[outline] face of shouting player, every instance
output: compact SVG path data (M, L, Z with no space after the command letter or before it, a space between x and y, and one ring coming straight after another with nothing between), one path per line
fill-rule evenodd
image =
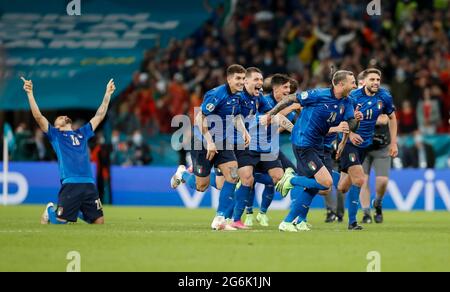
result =
M60 130L70 130L72 125L72 121L69 117L65 116L58 116L54 123L55 128L59 129Z
M248 93L253 96L259 96L263 85L263 78L262 74L257 72L253 72L250 76L245 79L245 87Z

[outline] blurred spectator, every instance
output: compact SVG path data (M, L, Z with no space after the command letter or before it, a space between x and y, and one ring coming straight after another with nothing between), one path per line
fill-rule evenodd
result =
M15 147L12 154L12 160L17 161L37 161L39 157L38 156L37 147L32 135L31 131L27 129L27 125L24 123L20 123L17 127L15 133Z
M397 111L398 118L399 132L399 133L404 134L410 134L417 130L417 120L416 114L409 100L404 100L401 109Z
M429 88L424 89L424 95L423 100L420 100L417 105L417 118L419 129L423 134L427 135L431 135L436 133L438 127L442 121L441 118L441 113L438 100L431 99L431 93Z
M150 146L145 143L144 139L140 130L136 130L133 134L132 136L132 140L130 142L130 149L129 149L132 154L132 164L136 166L139 165L139 166L151 164L152 159Z
M434 168L436 160L434 151L432 146L424 142L423 135L419 131L414 134L414 142L415 142L414 146L404 149L403 158L403 167L408 168L423 168L421 169L430 168Z
M96 172L97 186L99 191L99 195L102 202L106 204L111 203L111 178L110 174L111 160L110 154L112 149L112 146L105 143L105 140L102 132L98 132L96 135L96 139L95 146L91 152L91 159L96 165Z

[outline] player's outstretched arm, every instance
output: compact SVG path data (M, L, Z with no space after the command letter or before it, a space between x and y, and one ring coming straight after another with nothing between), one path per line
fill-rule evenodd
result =
M24 89L27 94L31 110L34 118L43 132L47 134L49 125L48 120L44 117L40 111L38 106L35 100L33 92L33 85L31 80L27 80L23 77L21 77L21 78L24 83Z
M296 94L292 94L285 97L271 110L267 113L267 114L272 116L277 114L281 111L289 106L293 103L298 102L297 96Z
M113 79L111 79L107 85L105 94L102 103L98 109L95 116L90 120L90 122L94 131L96 130L96 129L103 120L105 117L107 112L111 97L114 92L116 88Z
M274 108L269 111L263 116L260 119L260 124L264 126L265 126L271 123L271 118L290 106L293 103L298 103L297 95L296 94L292 94L285 97L279 102L276 104ZM292 111L293 110L297 107L292 107ZM285 115L289 113L284 112Z

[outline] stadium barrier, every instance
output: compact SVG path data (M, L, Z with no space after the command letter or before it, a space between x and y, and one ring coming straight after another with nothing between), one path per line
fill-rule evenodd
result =
M176 168L170 167L112 167L112 189L114 205L137 206L160 206L194 208L204 208L217 207L219 192L215 190L202 193L189 190L187 186L183 185L177 190L170 189L170 178ZM438 210L445 210L450 211L450 170L393 170L391 176L384 204L385 209L394 209L402 211L421 210L431 211ZM50 201L56 202L60 184L57 163L14 163L9 164L8 185L8 204L12 205L23 204L44 204ZM290 204L289 196L284 199L277 193L270 209L287 209ZM258 185L255 206L258 206L261 200L262 186ZM318 208L323 207L323 199L315 199L312 208ZM1 172L0 177L0 184L3 184L3 176ZM372 175L371 184L373 191L374 179ZM3 203L2 195L0 199Z

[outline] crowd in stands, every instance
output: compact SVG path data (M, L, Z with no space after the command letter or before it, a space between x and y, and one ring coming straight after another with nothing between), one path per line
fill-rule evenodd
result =
M214 8L205 3L210 12L210 19L188 37L180 40L173 40L165 47L156 47L146 51L141 67L134 74L132 83L114 100L109 115L112 129L113 163L121 165L147 164L152 161L148 141L159 134L172 134L171 120L175 115L186 114L193 118L193 108L199 106L206 91L225 82L224 68L233 63L259 67L266 76L276 73L286 73L298 80L301 89L329 86L331 68L347 69L357 73L368 67L377 67L383 71L383 85L391 90L397 110L400 134L421 134L449 133L450 87L450 9L448 0L408 0L382 1L382 15L367 15L366 1L350 0L317 1L301 0L239 0L235 7L231 7L232 14L222 4Z

